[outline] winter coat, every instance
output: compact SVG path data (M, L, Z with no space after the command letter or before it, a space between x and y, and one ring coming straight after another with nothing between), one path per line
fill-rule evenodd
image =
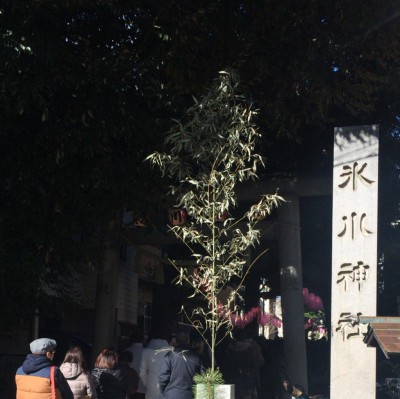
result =
M17 389L16 399L47 399L51 398L51 393L50 372L52 364L50 359L44 355L28 354L21 367L18 368L15 378ZM66 380L58 367L55 367L55 373L56 399L73 399L73 394Z
M140 343L132 343L131 346L126 349L128 351L132 353L133 359L130 365L130 367L134 369L138 374L139 375L143 350L143 345L140 341ZM137 393L145 393L145 385L144 385L142 380L139 376L139 382L138 386Z
M158 339L151 339L147 347L143 349L140 371L140 377L145 387L145 399L160 399L161 397L158 380L163 359L167 351L171 351L171 348L166 340Z
M195 352L179 346L168 352L164 357L159 378L160 391L161 391L164 399L193 399L193 377L202 371L200 356Z
M235 397L239 398L246 397L254 392L254 390L259 384L259 369L264 363L264 359L262 355L261 349L257 343L252 340L245 340L241 341L234 341L229 344L224 355L224 376L227 383L235 384Z
M138 373L132 368L127 365L121 365L121 368L126 375L128 382L128 389L127 393L130 394L127 396L133 397L133 395L137 392L139 379Z
M60 369L67 381L74 395L74 399L78 399L82 396L86 395L93 396L90 374L85 373L82 368L78 363L70 363L66 362L61 365Z
M123 370L119 369L94 368L91 373L93 383L96 389L97 399L125 399L129 386L127 377Z

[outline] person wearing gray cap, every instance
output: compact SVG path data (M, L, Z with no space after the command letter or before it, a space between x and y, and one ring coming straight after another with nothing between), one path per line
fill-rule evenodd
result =
M18 369L15 377L17 389L16 399L37 399L41 398L64 399L73 399L73 394L65 378L59 369L60 368L52 366L52 362L57 344L55 340L47 338L42 338L34 340L30 344L30 349L33 354L28 354L24 362ZM51 373L53 367L54 367L54 382L55 387L54 396L52 392Z

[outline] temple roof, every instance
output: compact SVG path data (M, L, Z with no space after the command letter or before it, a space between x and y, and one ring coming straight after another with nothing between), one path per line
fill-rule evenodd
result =
M386 358L388 358L392 355L396 355L400 354L400 317L379 317L360 316L360 322L365 324L368 323L368 331L363 341L366 343L368 347L380 347Z

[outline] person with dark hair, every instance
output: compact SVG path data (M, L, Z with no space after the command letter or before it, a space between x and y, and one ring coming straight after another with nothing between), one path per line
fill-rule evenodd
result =
M147 346L143 351L140 372L140 377L146 389L145 394L145 399L160 399L161 397L158 379L163 358L166 352L171 350L171 346L167 340L169 338L166 330L160 329L161 330L153 329L149 335L150 340Z
M189 336L189 345L190 349L197 353L201 360L202 365L204 369L211 367L211 355L209 346L206 343L204 338L198 330L192 329Z
M181 331L176 334L176 347L172 350L168 351L164 357L161 367L159 378L159 384L160 390L164 399L193 399L193 377L202 371L202 366L199 354L195 351L189 348L189 334L183 331Z
M139 375L141 362L144 346L145 340L143 332L135 326L131 334L130 345L126 350L130 352L133 358L131 362L130 367L136 371ZM135 399L145 399L145 387L142 380L139 376L138 388L135 394Z
M190 330L189 339L189 343L190 349L191 349L196 352L200 355L203 353L204 349L204 340L200 333L195 329Z
M259 384L259 369L264 363L264 359L259 345L251 339L246 329L238 328L233 329L233 340L227 346L224 356L224 365L223 372L226 382L230 384L235 384L235 398L240 399L252 399L256 393L256 389Z
M28 354L21 367L18 368L15 378L17 390L16 395L16 399L34 399L44 397L48 398L52 396L52 380L54 376L55 395L57 399L73 399L73 394L64 376L58 367L52 366L52 363L57 345L55 340L47 338L42 338L34 340L30 344L30 349L33 354Z
M92 376L98 399L126 399L129 385L127 376L123 370L118 365L118 354L114 349L108 348L101 351L96 360L94 368L92 371Z
M138 388L139 377L137 372L132 368L130 367L133 357L130 351L125 350L119 357L119 364L121 368L125 373L127 377L128 382L128 386L127 399L133 399Z
M74 346L69 349L66 354L63 363L61 364L60 369L67 381L70 387L75 399L79 399L83 396L94 397L92 387L91 378L87 368L85 362L81 348L77 346Z

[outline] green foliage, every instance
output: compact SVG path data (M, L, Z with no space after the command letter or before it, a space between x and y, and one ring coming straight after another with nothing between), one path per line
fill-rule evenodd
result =
M176 199L175 206L186 210L189 216L189 221L182 225L170 227L171 231L189 248L196 263L196 269L193 274L186 268L172 262L179 272L178 284L189 283L194 290L193 296L204 299L207 305L198 307L187 317L204 336L208 331L211 335L212 369L214 371L214 348L218 344L217 333L223 326L230 330L229 310L234 309L235 290L225 305L218 302L218 294L234 275L243 281L248 270L253 265L247 263L247 250L259 243L260 233L256 226L259 221L271 212L272 208L278 205L282 198L276 194L264 196L237 220L228 213L237 206L236 184L257 178L257 168L264 165L264 158L254 152L256 140L259 134L252 120L255 111L245 104L244 97L237 95L238 79L234 72L220 72L219 77L209 92L188 109L185 122L176 121L166 139L166 145L169 149L168 153L154 153L147 158L153 165L157 165L172 181L170 195Z
M43 281L54 288L63 297L76 297L67 286L71 275L102 266L102 251L108 225L125 207L135 210L146 208L149 213L152 198L158 198L156 179L142 163L144 156L157 147L156 133L149 135L141 132L156 131L154 80L146 71L152 60L139 59L140 48L151 19L144 8L141 12L121 1L74 1L51 3L46 0L30 1L3 1L0 10L0 113L1 117L0 140L0 182L1 186L0 233L0 276L2 283L0 303L5 311L0 321L1 329L16 323L22 318L29 320L37 307L47 303L50 297L40 289Z
M310 310L306 310L304 313L305 331L307 335L307 339L312 340L319 340L323 338L328 339L328 330L326 326L325 316L325 312L322 310L314 311Z
M159 7L157 17L157 32L170 39L162 46L153 42L146 48L148 52L163 59L163 82L176 107L185 96L203 91L204 82L209 82L217 71L232 65L240 74L243 92L249 93L260 111L258 124L262 135L263 151L268 153L269 171L301 171L316 173L322 167L331 168L332 127L389 121L398 124L395 118L399 113L398 93L400 81L397 67L400 57L400 40L397 27L397 4L383 0L365 0L361 11L357 2L338 0L333 2L305 1L268 2L259 0L222 0L217 2L189 2L171 1L167 7Z
M196 385L203 384L203 387L199 388L195 385L193 389L196 399L216 399L215 386L217 385L224 384L223 377L219 369L214 370L208 369L200 374L195 375L193 379Z
M365 0L361 10L358 3L341 0L332 2L303 1L274 3L257 0L222 0L217 2L97 0L47 1L4 0L0 7L0 154L1 209L0 214L0 270L3 287L0 291L0 301L4 309L14 309L0 321L5 325L20 318L19 311L29 308L41 277L50 267L52 278L81 268L82 264L99 265L99 241L104 225L124 206L138 211L147 208L153 199L160 208L164 199L159 181L142 162L145 155L160 148L172 116L181 115L191 101L190 95L200 93L216 72L230 65L238 70L242 79L242 91L249 94L259 110L261 153L269 156L269 170L319 172L321 166L331 167L332 126L376 122L392 127L398 125L397 117L400 113L398 67L400 55L396 2ZM398 133L387 146L395 154L399 139ZM21 299L25 305L13 307Z

